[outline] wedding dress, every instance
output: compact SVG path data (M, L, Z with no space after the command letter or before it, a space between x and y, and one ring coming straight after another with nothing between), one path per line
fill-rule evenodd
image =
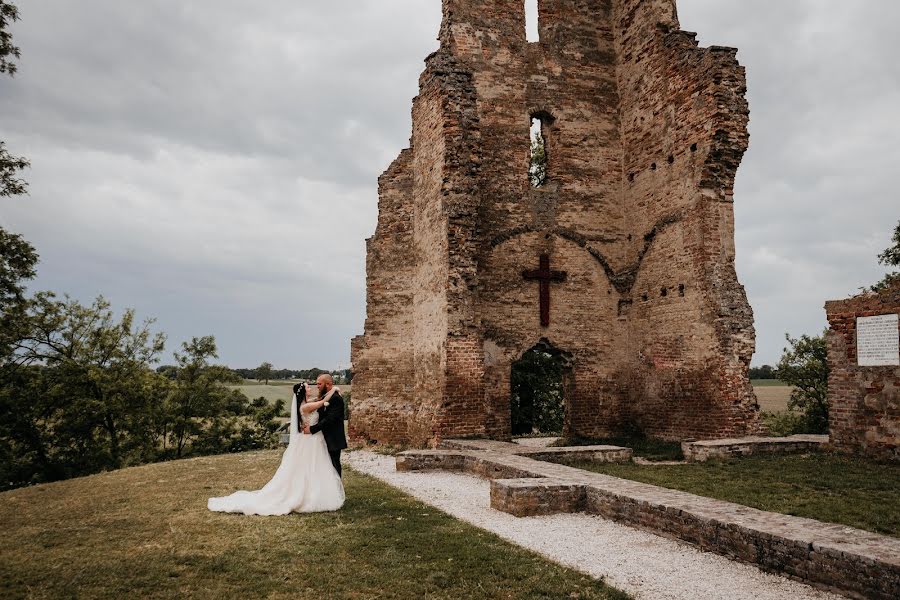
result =
M289 443L283 455L281 463L273 477L262 489L255 491L238 491L226 497L208 499L208 510L220 512L241 513L248 515L285 515L291 512L298 513L332 511L339 509L344 503L345 495L341 479L332 464L322 431L308 436L298 431L298 413L296 394L292 401ZM315 425L320 417L316 411L301 416L304 424Z

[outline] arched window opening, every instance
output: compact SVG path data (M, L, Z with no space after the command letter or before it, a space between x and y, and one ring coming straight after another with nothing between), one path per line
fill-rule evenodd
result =
M525 0L526 34L526 42L539 42L539 29L538 0Z
M545 119L539 116L535 116L531 118L530 139L530 154L529 177L532 187L538 188L544 185L547 179L547 168L548 160L546 143L545 138Z

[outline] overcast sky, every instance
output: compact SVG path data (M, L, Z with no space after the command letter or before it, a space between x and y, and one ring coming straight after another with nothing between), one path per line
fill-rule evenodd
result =
M0 78L0 137L13 153L29 157L30 195L0 204L0 226L23 234L40 252L39 276L32 288L66 292L86 303L101 292L118 308L133 307L170 336L164 361L189 337L215 334L223 363L251 368L266 360L281 368L349 366L349 338L362 332L365 309L365 238L373 234L377 212L376 178L410 139L410 105L425 56L436 48L440 0L140 0L18 0L22 20L10 28L23 53L15 79ZM786 334L819 333L825 326L823 302L851 295L887 272L876 261L900 215L896 178L900 163L900 35L900 1L885 0L679 0L682 28L698 32L701 45L735 45L748 72L752 143L739 172L736 190L737 271L756 314L758 365L778 361Z

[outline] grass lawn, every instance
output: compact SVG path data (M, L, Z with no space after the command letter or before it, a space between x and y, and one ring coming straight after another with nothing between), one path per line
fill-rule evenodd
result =
M207 512L207 497L260 487L272 475L280 459L280 451L266 451L157 464L0 493L0 518L5 536L0 551L0 596L6 598L90 597L95 598L150 597L250 598L269 597L384 599L433 598L628 598L600 582L558 565L446 515L371 478L344 469L348 503L337 513L275 517L250 517Z
M665 466L640 466L633 464L603 464L580 461L568 463L576 467L737 503L768 511L817 519L893 536L900 537L900 466L834 455L816 454L803 455L746 457L727 461Z

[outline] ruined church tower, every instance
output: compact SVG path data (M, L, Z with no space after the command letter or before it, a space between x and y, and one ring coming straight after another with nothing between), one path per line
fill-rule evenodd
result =
M539 343L565 357L565 433L596 438L636 428L653 437L710 439L745 434L756 429L758 408L747 374L755 343L752 312L734 269L733 183L748 142L745 74L732 48L699 48L693 34L680 31L674 0L539 0L539 42L526 42L524 0L444 0L439 50L427 58L412 111L413 129L410 144L379 179L379 219L374 236L367 241L367 315L364 334L352 341L353 385L350 434L384 443L433 444L447 437L483 436L502 440L510 436L510 366ZM529 179L531 123L540 122L547 153L546 181L536 188Z

